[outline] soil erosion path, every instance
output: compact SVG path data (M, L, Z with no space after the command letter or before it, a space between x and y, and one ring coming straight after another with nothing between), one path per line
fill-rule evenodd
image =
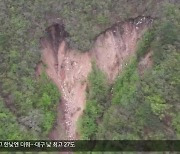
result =
M126 63L125 62L128 58L128 57L133 55L136 49L136 45L138 40L142 35L145 29L152 23L152 19L145 17L138 17L138 18L129 20L129 21L123 23L119 23L115 25L111 28L107 30L97 38L92 49L88 52L83 53L72 49L68 49L66 42L62 40L58 46L57 52L55 53L49 41L45 39L42 44L43 46L42 56L42 60L46 65L46 71L49 77L57 86L61 92L62 96L62 100L57 110L57 121L56 125L50 134L50 139L68 139L70 140L75 139L79 139L79 135L77 132L77 122L79 118L83 113L85 107L86 97L87 77L91 69L91 63L92 59L95 59L98 67L107 74L107 78L109 79L109 83L113 81ZM67 134L63 136L58 134L62 134L62 126L63 125L66 133Z

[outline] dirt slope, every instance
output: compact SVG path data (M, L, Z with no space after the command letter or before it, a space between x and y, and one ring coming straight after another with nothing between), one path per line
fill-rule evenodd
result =
M64 119L62 124L62 120L57 120L57 124L50 134L50 139L67 139L59 135L59 129L61 125L65 126L66 132L68 139L77 139L80 137L77 133L77 122L79 118L82 114L85 107L86 97L87 76L91 70L91 63L92 59L96 60L98 66L106 73L109 80L111 82L113 81L119 72L120 72L128 57L133 55L136 49L136 45L138 40L141 36L144 30L149 26L152 21L152 19L144 17L138 17L138 18L130 20L124 23L119 23L115 25L111 28L107 30L97 38L92 49L88 52L84 53L70 49L68 49L65 41L63 41L59 44L59 48L57 53L54 57L54 51L51 46L49 42L46 40L43 41L43 47L42 58L43 62L47 65L46 71L48 75L54 82L58 87L62 94L62 99L61 104L63 109L58 111L58 117L56 118L62 117L62 110L64 110Z

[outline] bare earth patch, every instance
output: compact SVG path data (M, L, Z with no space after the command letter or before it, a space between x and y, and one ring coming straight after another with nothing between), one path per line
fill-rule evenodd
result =
M145 71L152 67L153 63L152 58L152 51L151 51L147 53L141 60L138 66L139 74L142 75L143 75Z
M49 136L52 139L78 139L79 137L77 130L77 122L79 118L83 113L85 106L86 99L86 95L87 77L91 70L91 61L96 60L98 67L107 74L110 83L112 82L121 71L125 62L129 56L131 56L135 53L136 49L137 42L140 37L145 29L147 28L150 23L148 17L147 19L143 17L135 20L129 21L123 24L119 27L118 25L113 28L108 30L104 33L99 36L95 42L93 48L88 52L84 53L67 48L65 40L60 43L58 53L54 57L54 52L48 42L44 40L43 45L42 57L42 61L46 64L46 71L48 75L58 87L62 95L62 101L61 101L57 111L57 122L55 127L52 131ZM60 135L64 129L66 130L66 135Z

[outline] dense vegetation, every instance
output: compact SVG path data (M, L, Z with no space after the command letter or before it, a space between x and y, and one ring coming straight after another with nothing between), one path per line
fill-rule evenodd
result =
M56 115L54 111L56 110L56 105L59 99L59 91L55 86L47 77L44 72L39 80L33 82L31 78L26 79L27 87L24 87L24 91L16 89L11 90L6 92L12 92L8 95L4 90L1 96L5 96L4 101L1 97L0 104L1 108L0 113L0 126L1 124L0 137L2 139L35 139L42 138L46 137L52 127L54 123L55 117ZM2 82L2 88L4 85ZM13 85L13 80L12 83Z
M150 0L146 1L140 0L141 1L123 0L106 0L102 1L94 0L59 0L61 1L53 0L32 0L27 2L23 0L16 2L9 0L5 1L3 0L0 2L0 6L2 9L0 14L0 18L3 24L3 28L8 32L8 36L12 36L10 31L14 31L14 38L18 39L18 44L28 46L24 44L24 39L25 37L29 39L33 37L32 43L41 36L47 26L48 25L52 24L52 21L57 21L57 19L61 21L65 24L65 28L69 35L67 39L71 47L79 49L83 51L90 49L96 36L107 28L111 26L118 21L123 21L126 19L144 15L147 16L158 17L161 8L163 3L170 0ZM13 42L13 37L11 43L15 44L17 46L17 41ZM24 37L24 33L29 34ZM11 18L11 20L7 19Z
M94 86L96 87L97 95L91 99L91 102L87 101L86 111L82 119L82 130L85 122L93 126L93 138L98 139L111 139L115 140L132 139L180 139L179 108L180 98L179 94L180 82L179 78L180 74L180 67L179 69L180 57L180 16L179 7L170 4L165 7L160 18L151 29L147 31L139 42L137 50L137 55L130 60L128 65L115 81L108 93L103 93L102 97L109 98L102 102L96 101L100 96L98 92L101 91L101 87L89 79L90 84L89 91L94 90ZM152 59L153 65L150 69L146 69L144 74L140 76L138 65L141 60L150 50L153 54ZM87 127L85 131L80 131L83 133L82 137L86 136L87 140L92 138L91 127ZM87 112L93 109L94 111L98 110L98 106L103 104L106 107L98 112L92 112L87 122ZM100 72L95 75L93 70L90 75L94 74L94 78L93 81L101 79ZM100 118L95 120L94 121L94 116ZM106 83L98 82L103 85ZM88 92L87 98L89 98L89 94ZM95 127L97 131L94 130Z
M89 75L88 80L89 78L89 84L87 92L87 97L86 108L83 117L80 122L80 133L82 134L82 138L85 139L96 139L93 137L95 137L94 135L97 131L98 128L96 122L98 122L98 119L102 117L103 112L106 107L104 102L107 101L108 86L107 83L105 75L98 69L94 61L92 71Z
M0 90L0 94L1 98L0 103L1 108L0 113L0 126L1 124L0 135L0 139L35 139L46 138L55 121L56 113L56 105L60 99L59 92L55 85L48 78L44 72L37 81L35 75L35 69L37 64L40 59L39 38L43 36L43 32L47 23L44 16L42 16L40 1L30 1L26 2L23 0L18 1L18 2L10 0L5 1L1 0L0 3L0 19L1 23L0 34Z
M96 0L66 0L59 2L60 9L59 7L61 17L63 20L65 24L66 31L69 33L69 37L67 39L71 47L79 49L82 51L86 51L86 50L90 49L96 36L107 28L112 26L112 25L118 21L123 21L126 19L144 15L146 16L150 16L154 17L159 15L158 9L159 10L160 9L162 5L165 1L164 1L159 0L158 4L155 0L144 1L142 0L138 1L120 0L102 0L104 1Z

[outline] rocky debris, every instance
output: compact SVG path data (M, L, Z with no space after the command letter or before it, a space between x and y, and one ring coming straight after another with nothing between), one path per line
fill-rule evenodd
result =
M63 83L61 87L62 91L62 95L64 96L65 104L64 102L65 110L65 114L64 116L65 118L66 132L69 140L74 140L75 138L74 134L72 134L70 128L71 130L72 122L72 121L70 113L72 113L71 108L72 110L72 105L73 105L71 100L71 96L68 91L67 88L66 83Z
M145 23L146 24L152 24L153 20L152 18L148 17L144 17L146 16L142 17L136 18L138 19L134 21L135 26L136 24L136 29L138 30L141 25Z

